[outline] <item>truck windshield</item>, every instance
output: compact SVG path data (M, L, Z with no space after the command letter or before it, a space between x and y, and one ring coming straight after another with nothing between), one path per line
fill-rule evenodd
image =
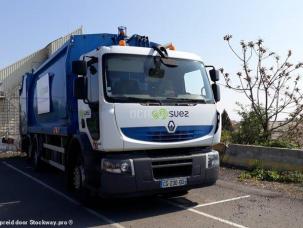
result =
M147 103L152 101L165 102L204 103L214 103L213 95L211 90L209 81L203 64L198 61L183 59L173 59L175 66L167 66L160 61L160 57L139 55L119 54L109 54L104 56L105 90L105 97L112 102Z

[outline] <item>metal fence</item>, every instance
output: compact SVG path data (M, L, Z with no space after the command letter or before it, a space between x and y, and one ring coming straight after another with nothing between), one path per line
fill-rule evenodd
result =
M0 135L1 139L4 137L9 137L14 138L16 143L18 143L20 138L19 133L19 88L22 76L27 72L29 72L37 68L67 41L68 41L71 35L77 35L82 34L82 26L80 28L69 34L54 41L50 43L44 48L39 50L28 56L5 68L0 70Z
M15 94L9 97L1 98L0 101L0 136L1 138L6 137L12 137L16 139L17 141L19 134L19 100L18 91L15 91Z

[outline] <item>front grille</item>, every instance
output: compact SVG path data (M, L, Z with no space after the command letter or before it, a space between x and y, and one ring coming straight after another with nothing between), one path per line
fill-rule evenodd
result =
M199 126L179 126L177 127L175 132L170 134L164 126L144 127L139 127L121 128L122 133L126 136L130 138L143 141L154 142L174 142L190 140L202 137L207 135L212 131L213 127L213 125L203 125Z
M191 176L192 172L192 159L184 159L181 158L177 159L172 159L158 160L152 161L152 165L153 175L155 179L171 178L176 177L180 177Z

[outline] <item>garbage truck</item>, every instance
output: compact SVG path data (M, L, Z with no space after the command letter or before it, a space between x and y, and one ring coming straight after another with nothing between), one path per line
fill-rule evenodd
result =
M219 73L212 65L206 65L198 55L191 53L178 51L173 44L163 45L150 41L148 37L135 34L131 36L127 35L126 27L119 27L117 34L94 34L74 35L38 68L24 75L20 88L20 132L22 140L22 148L27 154L35 169L39 170L47 164L61 170L68 188L81 196L96 195L103 197L131 197L153 195L185 194L191 189L215 184L218 177L219 165L219 154L211 147L220 141L221 129L221 116L216 105L220 99L219 78Z

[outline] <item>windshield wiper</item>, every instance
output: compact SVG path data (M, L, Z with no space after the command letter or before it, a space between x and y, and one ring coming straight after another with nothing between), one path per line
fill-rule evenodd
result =
M170 101L181 102L179 101L183 102L196 103L201 103L206 104L206 101L204 99L200 99L184 98L173 98L169 97L162 100L163 101Z

